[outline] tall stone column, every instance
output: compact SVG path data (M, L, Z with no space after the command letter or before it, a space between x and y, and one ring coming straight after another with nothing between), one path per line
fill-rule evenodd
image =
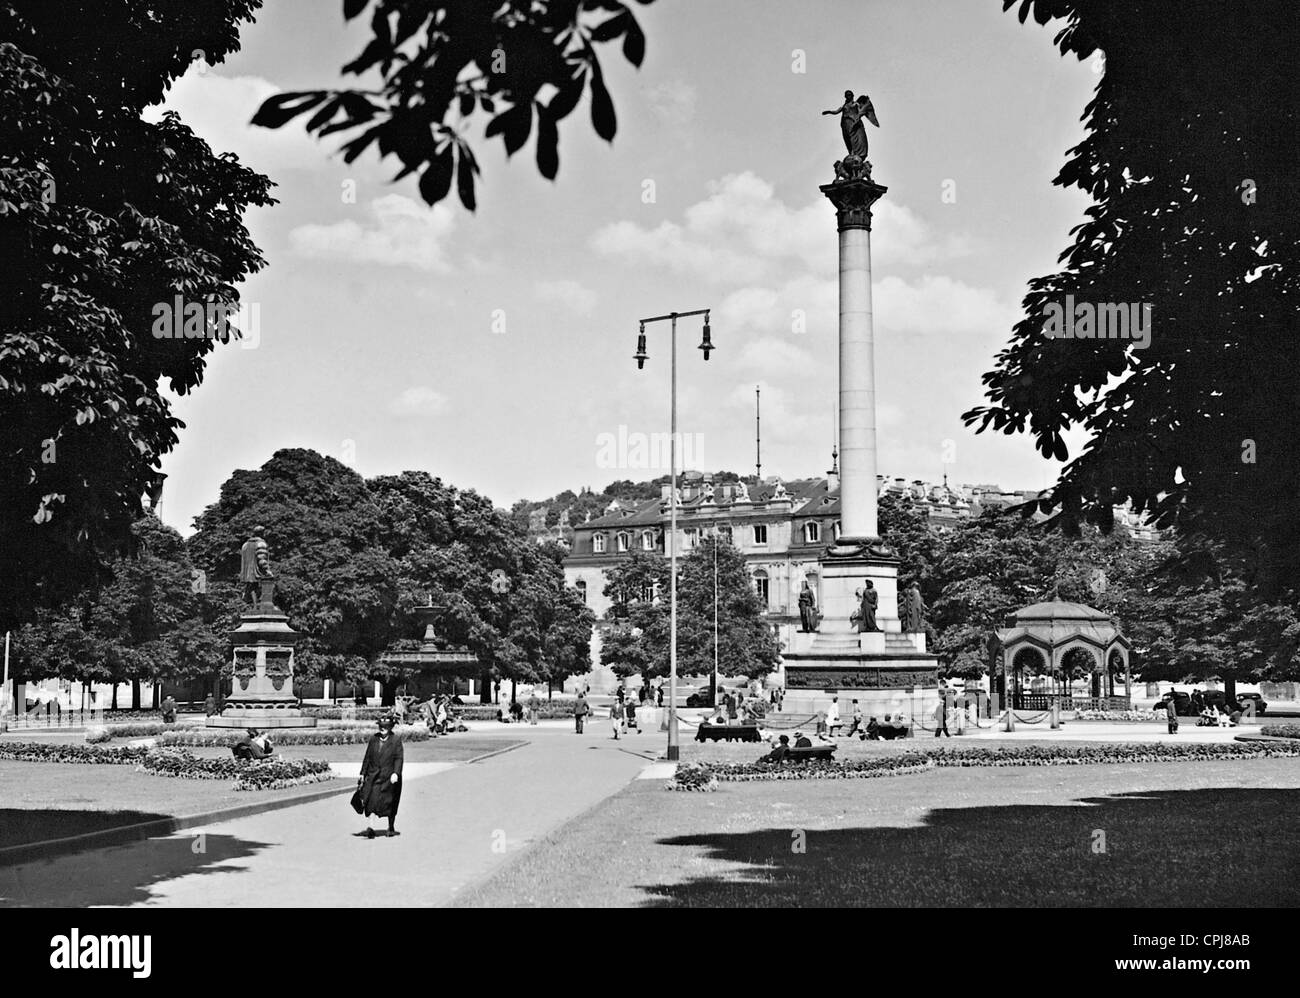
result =
M839 268L839 380L841 537L836 547L858 547L878 541L874 344L872 305L870 238L872 206L888 189L871 181L868 168L860 177L842 178L819 188L837 209Z

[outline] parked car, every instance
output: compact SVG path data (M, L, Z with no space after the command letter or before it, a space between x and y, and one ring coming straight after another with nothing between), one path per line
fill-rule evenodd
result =
M1238 695L1239 700L1244 707L1246 701L1250 700L1255 703L1255 710L1256 716L1261 716L1265 714L1268 704L1259 693L1243 693Z
M1165 711L1168 700L1172 697L1175 705L1175 711L1178 716L1195 716L1198 712L1192 707L1190 694L1183 691L1173 690L1157 701L1153 708L1157 711Z

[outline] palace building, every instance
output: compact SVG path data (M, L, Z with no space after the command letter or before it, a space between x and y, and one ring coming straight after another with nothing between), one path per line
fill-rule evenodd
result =
M805 579L820 600L819 557L840 531L839 485L834 471L828 477L783 481L777 476L757 482L714 483L710 475L687 471L680 476L677 551L683 557L715 530L727 538L746 557L756 590L767 606L767 619L782 647L790 647L792 634L799 628L798 594ZM538 508L530 515L530 533L540 542L556 540L570 549L563 563L567 582L576 588L599 619L592 641L592 672L573 681L575 685L590 684L594 692L612 689L616 682L611 670L600 666L601 631L610 601L604 594L607 571L636 551L653 552L667 558L670 523L669 486L664 485L659 498L635 501L613 500L602 515L574 523L562 509L557 525L546 526L547 508ZM1036 498L1037 492L1010 492L992 484L952 486L877 476L878 494L907 497L925 512L934 530L946 530L988 508L1004 508ZM1115 517L1140 541L1157 536L1132 516Z

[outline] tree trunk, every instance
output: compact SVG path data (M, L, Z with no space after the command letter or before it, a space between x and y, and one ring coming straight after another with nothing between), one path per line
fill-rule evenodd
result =
M113 681L112 686L112 691L110 709L115 710L118 708L118 685L116 681Z
M481 704L492 704L492 677L490 671L484 671L480 677L480 683L481 687L480 694L480 700Z
M510 701L512 704L515 703L517 699L516 694L516 680L512 678L511 681L511 686Z
M1233 708L1233 704L1236 699L1236 681L1235 676L1231 675L1224 677L1223 683L1226 702L1226 706L1230 712Z
M142 708L141 682L138 677L131 680L131 686L132 708L138 710Z
M395 700L397 680L393 679L383 679L381 682L381 706L390 707L395 704Z

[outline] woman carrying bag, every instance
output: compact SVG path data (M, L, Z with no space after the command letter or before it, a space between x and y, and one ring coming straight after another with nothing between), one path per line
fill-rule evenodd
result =
M373 820L375 816L386 817L388 824L387 836L391 837L399 835L394 826L401 795L401 777L404 755L401 738L394 731L394 717L385 714L378 720L379 730L369 741L363 761L357 789L351 801L353 809L367 818L367 827L363 835L372 839L376 837Z

